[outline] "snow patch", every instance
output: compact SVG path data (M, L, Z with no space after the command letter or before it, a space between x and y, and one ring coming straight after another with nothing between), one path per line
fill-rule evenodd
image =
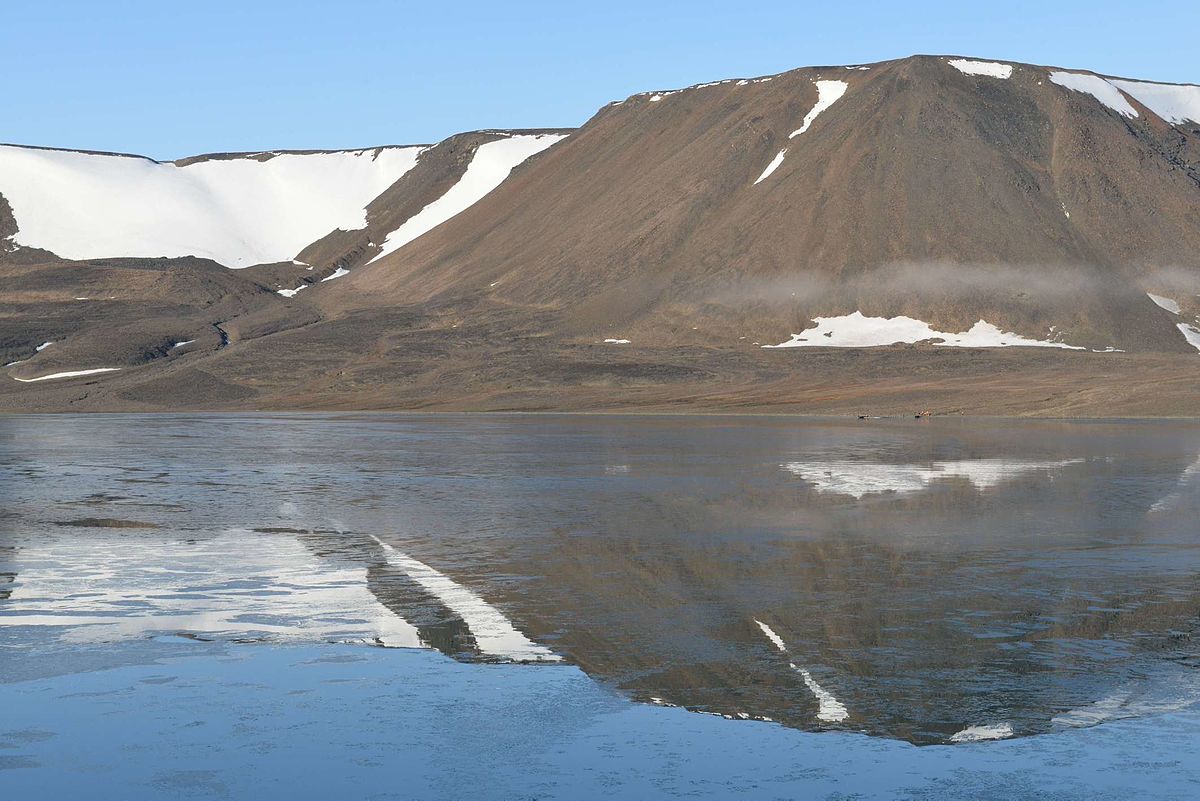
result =
M826 109L842 96L849 85L843 81L831 80L819 80L815 82L818 93L818 100L805 117L800 128L794 131L789 135L789 139L805 132L820 113ZM787 152L787 148L783 148L774 158L754 182L756 186L771 175L782 164Z
M801 127L790 134L788 138L793 138L805 132L811 125L818 115L827 109L835 102L843 96L848 87L846 82L838 80L819 80L815 82L818 93L818 100L802 121Z
M309 287L311 284L304 283L293 289L285 289L277 290L277 294L287 298L291 298L301 291Z
M950 737L950 742L955 743L977 742L1009 738L1013 736L1013 729L1010 723L1005 722L998 724L969 726Z
M1166 84L1116 79L1111 79L1110 83L1127 93L1168 123L1177 124L1188 122L1200 123L1200 86L1194 85Z
M1194 326L1184 323L1178 323L1177 327L1190 345L1200 351L1200 330Z
M1122 115L1131 118L1138 117L1138 113L1115 86L1106 80L1096 75L1074 73L1055 71L1050 74L1050 81L1056 84L1075 91L1092 95L1096 99L1104 105Z
M890 318L868 317L857 311L849 315L813 318L816 327L792 335L791 339L780 344L761 346L765 348L817 347L874 347L902 343L910 344L930 340L941 340L933 344L954 347L1049 347L1082 350L1086 348L1058 342L1030 339L1014 333L1006 332L983 320L978 321L967 332L953 333L936 331L925 322L904 316Z
M778 153L754 182L755 185L759 184L773 173L782 163L787 152L786 148Z
M321 279L321 282L327 282L344 276L349 274L349 270L339 267L331 274Z
M26 379L13 376L14 380L26 383L65 378L105 373L117 371L123 368L94 368L85 370L62 372Z
M609 338L604 340L604 344L630 344L631 341L627 339Z
M1012 65L995 62L977 61L963 59L949 59L947 63L964 74L976 76L986 76L1001 79L1007 79L1011 77L1013 70Z
M204 257L233 268L288 261L311 242L335 229L354 230L366 226L366 206L415 165L421 148L414 147L306 154L279 154L262 161L248 157L200 161L183 166L136 157L0 146L0 193L10 202L18 227L16 244L45 249L67 259L114 257Z
M1157 295L1153 293L1147 292L1147 296L1157 305L1162 308L1175 315L1181 315L1181 309L1178 303L1172 299Z
M188 345L193 344L198 340L192 339L194 340L189 340L177 342L172 345L170 349L176 349Z
M460 180L445 193L389 234L382 245L382 251L370 261L378 261L470 207L500 185L518 165L567 136L557 134L511 136L480 145Z

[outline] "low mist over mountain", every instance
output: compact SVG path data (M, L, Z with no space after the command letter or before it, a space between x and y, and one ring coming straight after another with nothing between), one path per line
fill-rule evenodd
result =
M822 67L639 94L603 107L579 130L482 131L427 146L206 155L163 164L137 156L0 146L0 409L328 408L767 410L877 414L900 412L1111 415L1200 414L1200 86L1159 84L1057 68L944 56L917 56L878 64Z

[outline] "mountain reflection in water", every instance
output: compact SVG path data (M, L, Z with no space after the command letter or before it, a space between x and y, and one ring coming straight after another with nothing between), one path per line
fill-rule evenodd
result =
M636 699L811 729L850 729L927 744L1018 736L1176 709L1200 700L1196 631L1199 609L1200 427L1193 424L940 421L822 421L787 418L325 415L182 416L12 417L0 420L0 617L1 661L28 651L172 632L213 639L339 641L436 648L458 659L573 663Z

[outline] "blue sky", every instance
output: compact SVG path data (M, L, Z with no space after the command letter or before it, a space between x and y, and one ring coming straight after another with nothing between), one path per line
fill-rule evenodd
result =
M435 141L455 132L490 127L575 126L606 102L643 90L681 86L712 79L773 73L800 66L875 61L917 53L955 53L1056 65L1165 81L1200 82L1200 63L1194 58L1200 3L1167 1L1138 4L1101 0L1090 2L791 2L474 2L242 2L12 2L0 14L0 141L130 152L166 159L210 151L282 148L331 148Z

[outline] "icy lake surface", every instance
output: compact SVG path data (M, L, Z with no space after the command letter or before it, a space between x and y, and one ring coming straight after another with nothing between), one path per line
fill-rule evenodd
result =
M13 798L750 798L1200 798L1200 580L1200 425L1182 422L1052 422L685 417L306 415L0 417L0 781Z

